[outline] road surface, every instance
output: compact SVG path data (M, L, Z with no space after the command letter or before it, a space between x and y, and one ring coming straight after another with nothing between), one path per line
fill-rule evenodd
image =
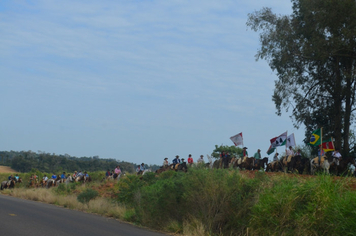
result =
M61 236L68 236L72 235L79 236L98 236L102 235L129 236L162 236L166 234L150 231L125 223L120 222L116 220L96 215L59 207L53 205L10 197L0 194L0 235L6 235L10 236L15 235L36 236L40 235Z

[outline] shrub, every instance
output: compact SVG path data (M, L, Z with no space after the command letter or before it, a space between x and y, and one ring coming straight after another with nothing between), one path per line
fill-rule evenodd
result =
M77 196L77 200L82 203L85 204L85 203L88 204L90 200L94 199L99 195L98 192L92 189L87 189L85 190Z

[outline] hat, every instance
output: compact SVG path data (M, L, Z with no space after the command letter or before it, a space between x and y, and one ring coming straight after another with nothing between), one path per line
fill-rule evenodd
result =
M204 157L204 155L200 155L200 157Z
M179 155L176 155L176 157L179 157Z
M247 147L243 147L243 149L249 149Z
M167 158L167 157L163 159L165 160L169 158Z
M180 160L184 161L186 159L183 158Z

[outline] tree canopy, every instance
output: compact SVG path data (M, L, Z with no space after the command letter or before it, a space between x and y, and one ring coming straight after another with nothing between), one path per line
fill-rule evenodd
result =
M276 72L278 78L275 82L275 87L272 99L276 106L277 114L281 116L282 110L291 111L293 123L297 128L301 124L306 125L306 136L305 143L309 142L309 138L312 131L320 127L324 127L325 136L334 136L336 147L342 148L345 155L349 153L349 142L350 126L353 122L355 107L356 71L356 0L292 0L293 11L291 15L275 15L270 8L264 8L259 11L249 14L247 24L253 31L260 31L261 48L257 52L256 59L263 59L267 60L272 70Z

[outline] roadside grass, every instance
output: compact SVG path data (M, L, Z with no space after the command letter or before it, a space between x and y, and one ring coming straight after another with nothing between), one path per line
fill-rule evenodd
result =
M73 183L49 189L30 189L23 187L2 191L11 196L59 205L69 208L116 218L170 233L194 236L237 235L353 235L356 230L356 190L350 186L355 184L354 178L342 178L324 175L319 175L314 177L285 174L270 176L264 172L242 172L230 169L220 170L214 170L202 168L191 168L187 173L168 171L157 175L150 173L140 177L135 175L127 175L121 178L119 182L108 185L106 181L102 182L96 181L84 184ZM84 204L77 200L78 195L85 193L88 189L92 189L102 194L109 191L110 198L100 197L92 197Z

